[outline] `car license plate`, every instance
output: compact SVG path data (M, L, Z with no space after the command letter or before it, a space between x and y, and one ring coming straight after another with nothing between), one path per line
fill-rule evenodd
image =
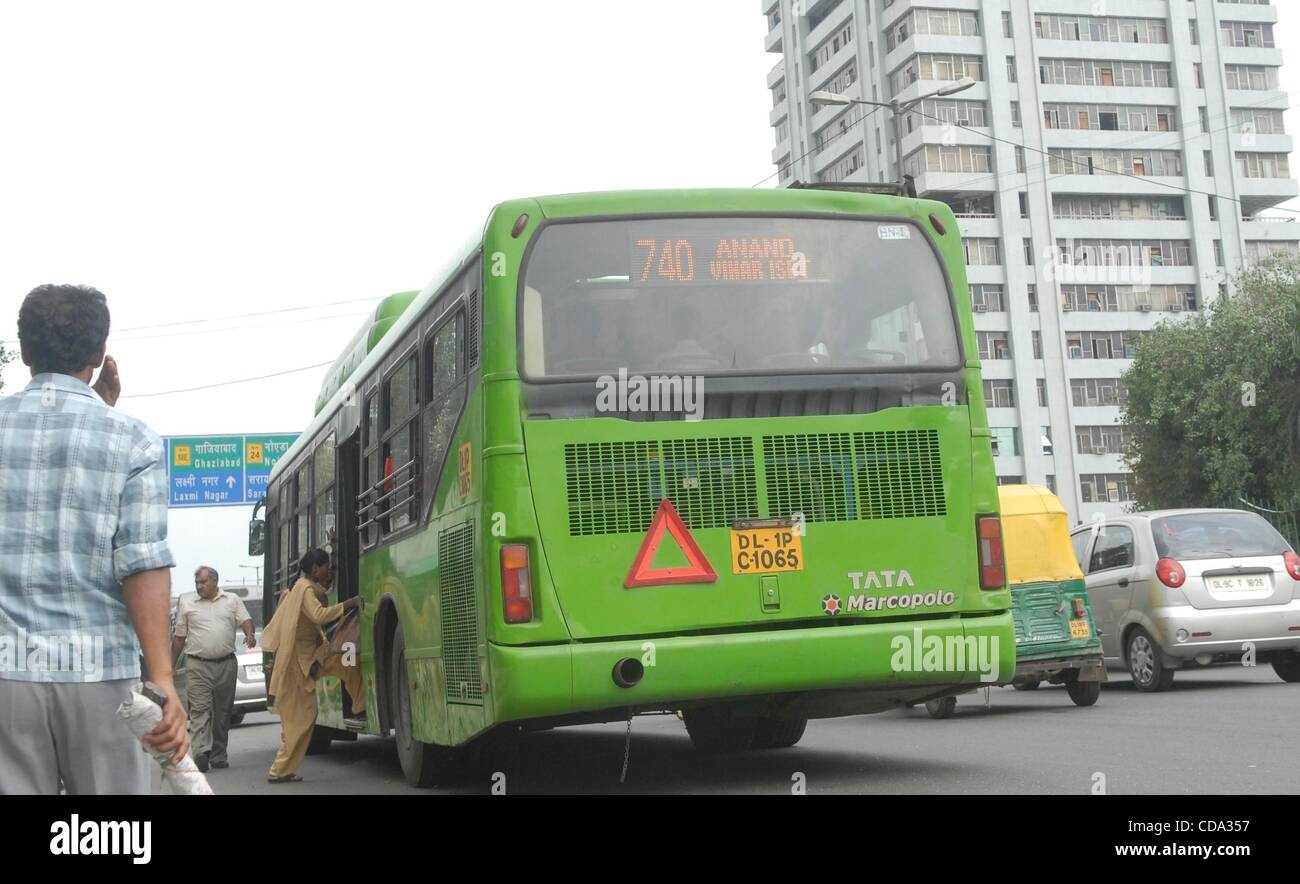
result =
M1207 586L1212 592L1238 592L1268 590L1269 586L1267 575L1245 575L1241 576L1231 576L1209 577L1205 578Z
M245 674L248 676L263 676L263 669L261 664L251 664L244 667Z
M731 556L733 573L738 574L787 572L803 570L802 536L792 527L733 529L731 533Z
M1090 638L1091 634L1090 625L1086 619L1071 619L1069 623L1071 638Z

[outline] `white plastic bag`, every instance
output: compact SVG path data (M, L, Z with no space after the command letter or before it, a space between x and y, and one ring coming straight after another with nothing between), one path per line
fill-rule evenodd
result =
M173 793L183 795L214 795L203 773L198 769L188 752L179 766L174 766L171 760L173 753L163 751L142 742L147 751L162 768L164 780L168 783ZM141 738L152 731L162 721L163 713L159 701L163 694L151 683L145 683L143 693L133 689L131 699L119 706L118 713L136 738Z

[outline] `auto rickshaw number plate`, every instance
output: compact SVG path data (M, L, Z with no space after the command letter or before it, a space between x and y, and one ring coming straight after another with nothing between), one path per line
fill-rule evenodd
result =
M1069 623L1071 638L1091 638L1091 632L1089 624L1086 619L1071 619Z

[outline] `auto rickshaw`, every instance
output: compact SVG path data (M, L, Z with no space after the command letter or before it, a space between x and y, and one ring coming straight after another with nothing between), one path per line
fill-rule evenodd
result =
M1058 498L1044 485L1003 485L999 489L1005 562L1012 599L1016 638L1016 668L1012 679L995 684L1010 684L1018 690L1035 690L1043 683L1064 684L1073 703L1088 707L1099 699L1101 683L1107 680L1101 645L1084 580L1070 541L1068 514ZM945 718L952 714L957 698L951 695L925 703L932 718Z

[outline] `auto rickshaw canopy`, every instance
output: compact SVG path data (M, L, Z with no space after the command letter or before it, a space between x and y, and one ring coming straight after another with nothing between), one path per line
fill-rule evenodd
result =
M1059 499L1044 485L999 485L1003 538L1008 580L1009 584L1024 584L1079 579L1083 578L1070 540L1068 514Z

